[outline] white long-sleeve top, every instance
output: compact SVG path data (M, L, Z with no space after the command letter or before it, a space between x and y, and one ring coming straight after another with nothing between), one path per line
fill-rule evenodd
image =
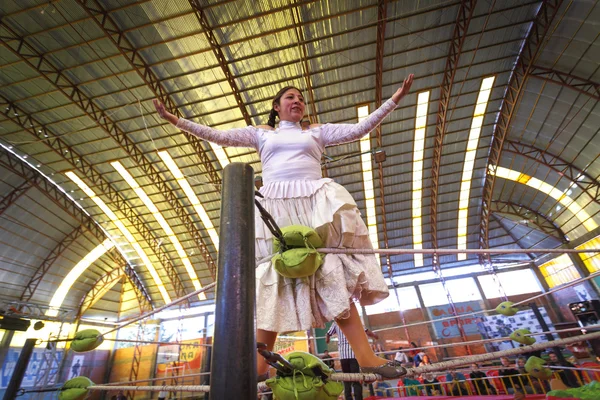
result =
M391 98L379 108L362 121L356 124L326 124L303 131L300 124L282 120L276 130L269 130L250 126L243 128L237 128L221 131L183 119L179 119L177 127L200 138L222 146L239 147L251 147L256 149L260 157L263 169L262 174L263 182L266 188L271 184L295 181L320 181L322 177L320 161L325 147L350 142L361 138L371 132L398 105ZM289 196L304 195L306 190L297 187Z

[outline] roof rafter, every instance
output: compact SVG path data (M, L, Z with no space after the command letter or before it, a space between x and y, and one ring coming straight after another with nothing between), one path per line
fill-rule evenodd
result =
M218 62L218 63L228 82L239 109L242 115L244 120L247 125L253 125L252 121L242 99L238 86L228 66L228 62L214 33L206 16L205 9L197 0L189 0L191 6L194 10L198 21L204 30L204 33L209 42L214 55Z
M526 224L531 223L538 227L540 231L548 235L555 237L563 243L568 243L569 241L567 237L560 227L546 215L540 212L520 204L507 201L493 200L491 204L491 212L517 216Z
M522 143L510 140L505 140L506 147L504 151L522 156L539 163L549 168L555 172L560 176L564 177L572 182L583 191L590 196L591 199L598 204L600 204L600 182L595 178L572 164L549 152L538 148L532 145Z
M291 10L292 18L293 19L295 32L298 39L299 54L301 59L304 70L303 72L306 84L306 90L308 91L310 104L309 103L310 109L309 120L312 125L318 123L318 115L316 107L314 92L312 86L312 82L308 60L309 54L308 56L307 46L305 42L305 38L300 11L301 11L301 5L299 1L295 0L294 2L294 6Z
M138 284L137 277L131 266L126 263L116 263L119 265L111 271L101 277L93 284L91 288L83 297L80 302L78 309L78 317L80 317L111 289L121 278L125 277L131 283L139 303L140 309L140 315L144 312L152 310L152 305L139 289Z
M192 220L171 189L163 180L158 170L127 134L124 130L119 127L99 106L90 100L85 93L42 54L17 35L4 21L0 21L0 28L8 33L0 37L2 43L29 65L41 74L75 104L92 120L115 140L124 151L132 157L137 164L157 187L159 191L168 201L180 219L184 222L189 233L200 250L203 257L213 278L215 273L215 264L200 234L195 227ZM92 179L92 174L88 175L93 169L90 163L87 171L83 171L87 178ZM98 173L94 175L97 180L102 180L105 188L110 186ZM50 142L55 144L61 141L57 139ZM77 167L83 163L72 163ZM184 295L181 291L178 296ZM64 157L64 152L60 155ZM123 203L127 202L123 199Z
M282 63L275 66L270 66L256 70L235 74L238 78L269 71L273 69L294 64L297 61L291 61ZM80 82L78 86L82 86L134 72L134 70L127 70L103 76L103 77ZM327 56L333 55L350 50L360 49L359 48L376 44L376 41L363 43L356 45L351 45L340 50L327 52ZM195 89L205 85L211 85L226 82L226 79L218 79L213 81L190 87L168 92L172 95L186 91ZM215 67L210 66L194 70L184 72L186 73L170 75L161 81L161 83L192 73L200 73ZM499 25L489 29L488 32L504 29L532 22L528 20L524 20L517 23L511 23L503 25ZM16 100L15 103L30 100L42 96L51 94L59 90L52 90L42 93ZM451 41L450 39L437 42L433 42L426 45L418 45L417 48L422 49L428 47L436 47ZM427 29L419 29L417 30L412 30L411 33L404 33L394 36L388 39L396 39L425 31ZM261 53L255 53L250 56L243 57L236 59L236 62L260 56L270 52L271 50ZM100 99L105 96L109 96L120 92L121 90L111 92L107 92L101 95L89 97L92 100ZM10 83L8 86L13 85L18 85L41 77L37 76L36 77ZM504 41L499 43L479 47L480 50L504 44L508 42ZM388 54L393 56L402 53L413 50L413 48L406 48L394 53ZM319 54L307 56L308 61L314 60L324 55ZM280 50L288 49L297 46L297 44L282 46ZM128 87L132 90L146 86L144 84ZM337 69L339 66L335 66L319 71L322 72ZM452 25L452 23L437 25L436 28L440 28ZM168 61L162 61L149 66L154 67ZM241 92L256 88L254 87L245 87ZM311 43L320 39L314 39L312 40L307 40L305 44ZM492 11L492 15L497 14L505 10ZM467 34L468 37L479 35L478 33ZM211 98L219 98L226 95L219 95ZM55 109L54 107L44 110L46 111ZM112 110L111 108L107 108L105 112ZM9 64L0 66L1 69ZM524 7L530 5L527 2ZM392 22L396 19L388 19ZM341 34L339 33L333 35L336 36Z
M450 44L442 81L439 98L434 143L431 172L430 203L430 220L432 245L434 249L438 249L437 232L437 204L441 158L444 137L446 132L446 123L448 109L453 85L464 43L477 1L475 0L463 0L460 6L457 16L452 40ZM435 270L440 268L439 258L437 254L432 254L432 263Z
M554 69L542 67L537 65L534 65L529 73L528 77L539 79L557 84L587 95L597 100L600 100L600 83L568 73L562 72Z
M523 248L519 242L519 240L516 235L512 232L512 229L507 228L503 222L504 218L500 217L496 215L492 214L491 217L506 233L513 241L515 245L522 249ZM527 258L528 256L530 260L534 260L535 256L531 253L527 253ZM490 263L492 262L490 257Z
M0 96L0 104L6 107L5 115L25 131L40 140L44 140L47 146L77 170L93 182L104 196L108 197L113 204L129 221L132 225L141 235L156 255L171 281L178 298L184 295L183 285L173 264L157 241L151 231L140 217L133 210L122 196L91 163L81 156L54 132L38 121L30 116L21 109Z
M76 0L80 5L118 50L122 56L126 59L133 70L142 80L147 88L172 112L179 117L184 117L169 94L162 85L158 77L141 56L141 52L133 46L124 33L108 13L97 0ZM188 142L194 149L200 159L201 163L206 170L212 182L217 184L221 181L216 171L204 149L199 138L187 132L183 132ZM202 253L205 257L212 258L205 248ZM195 234L192 229L193 225L189 227L192 234ZM202 241L201 249L206 247ZM210 265L209 261L205 261ZM165 189L164 186L161 191Z
M50 182L37 171L32 168L13 154L6 150L0 151L0 165L21 177L38 189L64 211L78 221L81 225L73 231L52 250L38 269L21 295L21 299L31 299L39 283L54 261L82 231L89 232L101 242L107 238L106 234L94 220L80 208L77 204L55 185ZM152 301L147 291L136 273L132 272L129 277L133 282L138 295L146 298L151 305ZM115 254L111 256L116 262L122 263L126 263L124 257L119 253L115 251Z
M377 10L376 50L375 69L375 106L377 110L383 104L383 74L384 68L383 64L385 51L385 38L388 0L379 0ZM387 225L387 218L385 196L385 189L383 167L383 161L378 161L377 165L379 185L379 193L382 223L382 228L384 248L388 249L389 245ZM380 150L383 146L381 124L378 124L375 130L376 145ZM391 280L393 276L393 266L392 268L390 257L386 256L386 264L388 276Z
M64 251L78 238L83 234L84 230L83 226L79 225L63 238L46 256L29 281L20 297L20 301L30 301L42 280L53 264ZM100 239L102 242L104 239Z
M513 115L524 88L527 77L542 46L544 37L545 37L563 0L544 0L540 7L520 53L517 58L513 72L508 83L490 146L482 197L480 222L479 245L481 249L489 249L489 218L496 171L506 136L508 132Z
M0 216L17 200L24 194L33 186L31 182L26 181L14 189L0 200Z

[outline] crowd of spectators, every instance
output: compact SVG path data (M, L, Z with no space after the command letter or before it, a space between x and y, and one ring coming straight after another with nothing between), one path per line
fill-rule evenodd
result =
M429 396L440 395L454 396L512 394L516 396L546 393L550 388L548 382L530 376L526 370L525 365L528 359L522 355L512 360L506 356L499 359L500 365L490 365L483 367L478 364L471 364L470 370L464 369L460 371L451 368L446 372L424 373L416 379L412 378L403 378L398 382L398 386L403 387L404 395L408 396L421 394ZM546 360L546 366L552 367L556 377L567 387L577 387L581 385L582 379L576 371L569 370L575 366L553 351L543 354L534 354ZM434 365L429 355L412 341L410 349L397 348L395 353L389 353L390 357L404 365L418 367ZM327 350L322 357L325 363L333 368L333 359ZM564 367L568 369L560 369L556 367ZM376 392L378 388L376 384ZM384 389L383 385L380 389Z

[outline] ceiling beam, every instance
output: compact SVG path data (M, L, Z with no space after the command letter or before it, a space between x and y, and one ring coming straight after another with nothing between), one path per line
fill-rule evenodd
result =
M26 181L14 189L0 200L0 215L1 215L24 194L33 186L30 182Z
M527 225L531 223L536 226L539 230L547 235L553 236L565 244L570 241L560 227L546 215L523 205L507 201L493 200L491 204L491 212L515 216L519 218L521 222Z
M572 182L590 197L595 203L600 204L600 182L589 174L563 159L545 150L540 149L532 145L510 140L505 140L505 146L504 151L521 156L541 164L552 170L560 176L565 178Z
M491 217L506 233L513 241L515 245L521 249L524 248L520 245L519 240L516 236L512 231L512 229L508 229L503 222L504 218L500 216L498 216L492 213ZM531 260L533 260L537 257L532 253L526 253L527 257ZM491 257L489 262L491 263Z
M6 116L13 122L37 139L42 140L56 153L95 184L101 193L110 199L112 206L120 211L143 238L155 254L171 281L177 297L185 295L183 285L173 264L160 245L157 239L139 216L129 205L119 191L115 188L103 177L102 173L96 170L92 164L81 156L71 147L61 139L59 135L26 113L20 108L9 102L0 95L0 104L4 107ZM21 169L27 170L31 167L21 166L21 162L14 162ZM47 188L53 190L59 190L53 185L48 183ZM43 184L47 179L40 179ZM71 203L70 199L67 203Z
M435 135L433 153L432 159L430 197L430 220L432 245L434 249L438 249L437 230L437 205L439 182L439 177L443 142L446 131L447 115L455 76L457 71L462 50L477 1L475 0L462 0L457 16L452 40L450 43L439 96ZM438 254L432 254L432 264L435 271L441 268Z
M47 179L40 173L9 151L3 149L0 153L0 165L24 179L39 190L64 211L81 224L63 239L48 255L36 271L21 295L21 300L30 301L37 287L56 259L82 232L90 232L98 241L103 242L107 237L105 231L65 193ZM130 276L141 296L146 298L148 302L153 303L147 291L133 270ZM125 258L115 250L111 256L116 263L126 264Z
M85 93L65 74L33 46L16 34L4 21L0 19L0 29L4 31L0 38L3 44L51 83L76 105L94 122L119 144L121 149L131 156L135 163L156 186L161 194L167 199L172 209L184 223L188 232L193 239L206 263L214 280L216 267L214 261L193 221L170 187L162 178L159 171L144 153L119 125L112 120L110 116L95 103L91 101ZM91 162L87 172L82 171L87 178L93 180L94 174L88 173L93 170ZM109 186L98 173L94 175L98 180L102 180L105 186ZM58 140L46 141L46 144L57 143ZM186 293L180 292L178 298ZM10 109L7 116L11 117Z
M84 230L83 226L79 225L62 239L46 256L29 281L20 297L20 301L30 301L41 282L54 263L69 246L83 234ZM99 239L101 242L107 238Z
M554 69L542 67L537 65L534 65L529 73L528 77L542 80L563 86L587 95L597 100L600 100L600 83L568 73L558 71Z
M224 55L220 45L207 18L205 11L205 7L197 0L189 0L191 7L195 10L195 15L203 29L214 55L217 60L220 67L226 78L236 102L246 124L249 125L253 125L252 121L243 101L237 84L229 68L227 59Z
M303 65L306 88L309 96L309 105L310 111L309 118L310 124L318 124L318 114L316 109L316 105L309 65L308 60L309 56L305 39L301 15L301 5L299 0L294 0L294 6L291 10L292 18L296 35L298 42L298 52Z
M157 98L174 114L178 117L183 118L183 115L167 91L161 84L160 79L148 65L141 55L141 51L132 44L113 18L108 11L104 9L98 0L77 0L80 6L85 10L88 15L119 51L122 56L126 59L132 69L140 78L153 94ZM216 184L220 183L220 178L205 150L202 145L202 141L195 136L187 132L182 132L188 142L194 149L208 175L211 182Z
M507 86L502 104L490 145L487 166L487 171L483 188L481 208L479 236L479 249L489 249L489 227L490 211L495 180L495 175L504 143L508 132L513 115L525 85L526 80L536 58L543 45L543 41L562 3L562 0L545 0L541 4L535 19L530 29L515 63L514 69Z
M293 65L296 61L289 61L277 65L238 74L235 75L238 78L264 72L269 72L273 69ZM133 70L127 70L80 82L78 86L82 86L134 72ZM350 45L340 50L327 52L327 56L335 56L340 53L350 50L358 50L361 48L376 44L376 41L354 45ZM185 73L170 75L162 80L161 83L170 80L176 79L189 74L195 74L204 72L214 67L208 67L187 71ZM212 85L226 82L226 79L219 79L178 90L170 91L171 95L189 90L193 90L205 85ZM528 20L518 21L520 22L496 26L486 31L488 33L532 22ZM29 100L58 92L58 90L44 91L46 92L15 100L15 103ZM430 43L426 46L419 46L415 48L421 49L429 47L439 47L452 40L449 39ZM428 29L413 30L409 33L397 35L387 39L400 39L409 35L421 33ZM97 96L93 96L89 99L96 101L106 96L111 96L120 92L120 90L115 90ZM38 75L37 77L12 82L4 86L18 85L29 82L34 79L39 79ZM485 46L480 46L479 50L486 49L500 45L514 42L512 41L504 41ZM240 61L262 56L265 53L259 53L255 55L236 59L236 61ZM320 54L307 56L307 61L316 60L324 56ZM319 70L318 73L333 70L341 66L335 66L328 68ZM149 65L151 68L159 66L163 63L173 60L164 60L159 63ZM145 84L130 86L130 89L138 89L145 86ZM436 28L442 28L452 25L452 23L437 25ZM257 88L256 86L241 89L241 92ZM491 11L492 16L498 14L504 10ZM413 50L414 48L407 48L400 51L403 53ZM104 110L107 112L122 106L122 105ZM467 38L480 34L472 33L467 35ZM296 45L288 45L281 49L288 49ZM396 52L387 55L392 56L398 55L401 52ZM53 110L60 106L45 109L44 111ZM433 58L428 61L433 61L438 60L438 58ZM0 70L8 65L0 65ZM317 39L308 41L304 44L310 43ZM224 97L220 95L212 98ZM246 103L247 106L252 103ZM473 18L481 17L480 15ZM531 5L527 4L523 7Z
M117 283L124 277L131 283L140 307L140 315L153 309L145 292L141 290L137 276L131 267L126 263L117 263L117 267L101 277L93 284L91 288L83 297L80 302L78 309L78 319L99 300Z
M377 10L376 50L375 67L375 108L377 109L383 104L383 81L385 46L385 41L388 0L379 0ZM387 226L387 218L385 196L385 189L383 167L383 161L378 161L372 160L377 163L378 179L379 183L380 215L382 219L382 230L384 246L385 250L389 248L389 240ZM378 124L375 130L376 148L383 149L382 138L382 131L381 124ZM390 280L393 276L393 269L390 258L391 257L385 256L387 270Z

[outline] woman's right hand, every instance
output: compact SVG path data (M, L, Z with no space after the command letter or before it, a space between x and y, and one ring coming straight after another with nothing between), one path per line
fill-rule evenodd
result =
M177 125L179 118L167 111L163 103L161 102L157 99L153 99L153 103L156 110L159 116L163 119L174 125Z

